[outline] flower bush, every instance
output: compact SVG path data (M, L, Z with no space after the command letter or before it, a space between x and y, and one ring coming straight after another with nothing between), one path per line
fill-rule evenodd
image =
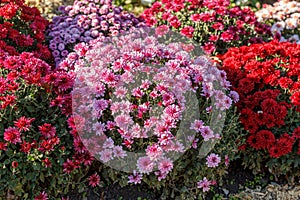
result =
M70 129L71 121L67 119L71 111L71 98L68 93L72 87L73 81L73 74L62 71L52 71L50 65L43 61L35 57L33 53L24 52L17 56L12 56L1 50L0 53L0 164L1 169L0 176L0 198L6 199L8 191L16 199L51 199L60 197L68 192L76 183L78 190L83 191L85 181L84 176L92 162L93 158L88 152L78 148L80 144L74 133L69 133Z
M235 139L239 138L237 128L237 117L230 108L233 101L238 101L238 94L229 90L230 84L226 79L226 74L211 64L208 58L204 57L189 58L189 53L195 47L176 42L166 43L173 35L165 35L169 28L162 30L158 28L155 33L150 34L148 29L135 31L119 37L105 38L99 38L90 42L90 46L82 42L74 47L75 52L69 55L64 64L77 74L77 80L73 91L74 129L80 136L87 149L103 163L118 170L114 170L107 167L101 167L103 178L114 182L118 181L121 185L145 183L151 188L163 193L162 198L179 196L178 197L195 199L219 182L221 176L225 173L229 160L234 159L234 151L237 147ZM228 110L231 116L225 124L223 131L214 129L224 116ZM198 106L189 105L189 100L184 95L189 90L195 95ZM201 118L192 119L192 113L199 110ZM215 109L223 113L213 117L210 113ZM180 126L184 126L189 131L182 136ZM216 142L217 144L211 153L208 144ZM177 154L183 154L176 162L171 159ZM144 152L137 157L131 157L133 152ZM119 170L123 169L132 172L131 176ZM202 157L197 157L200 151L207 151ZM159 116L150 116L157 113L157 107L160 111ZM220 88L213 86L215 82L219 82ZM216 102L210 102L211 98L215 98ZM182 125L187 118L186 126ZM152 129L154 134L149 136ZM152 73L156 74L151 78ZM196 132L193 137L192 132Z
M299 155L299 115L300 96L299 71L300 67L299 62L300 45L286 42L281 43L275 40L271 42L263 44L254 44L248 47L233 48L229 49L227 53L219 56L222 65L222 69L226 71L227 75L233 86L233 89L239 93L240 101L236 104L241 115L240 120L247 133L246 143L239 148L245 152L245 164L257 170L261 170L267 167L276 175L281 174L289 174L296 177L300 158Z
M244 7L246 6L250 7L254 10L260 9L263 4L272 4L276 2L276 0L231 0L231 4L240 6Z
M162 0L154 3L151 8L145 10L142 16L145 20L147 25L152 26L168 25L169 27L180 32L187 37L192 38L200 44L208 54L213 54L224 53L230 47L234 47L243 45L247 45L251 43L260 43L269 38L271 34L269 26L258 22L250 8L230 7L230 0L222 1L224 0L212 1L207 0L199 1L186 1L182 0L176 1L170 1Z
M74 4L64 7L60 7L61 15L53 18L52 22L49 26L48 33L50 40L49 48L51 49L57 66L73 49L74 45L80 42L88 42L91 40L101 36L114 36L121 32L128 30L132 27L141 25L140 23L140 19L136 18L133 14L123 11L123 7L113 6L111 0L85 0L83 1L75 1Z
M0 2L0 48L4 50L12 55L17 55L22 52L32 52L38 57L44 60L51 60L51 53L47 46L44 42L45 40L45 31L47 26L49 22L43 18L37 8L33 7L29 7L25 5L23 0L19 0L9 1L5 0Z
M258 19L258 21L270 24L272 33L278 37L282 42L287 41L293 42L300 43L299 34L300 36L300 2L287 0L282 0L277 2L272 5L266 5L260 10L255 13Z

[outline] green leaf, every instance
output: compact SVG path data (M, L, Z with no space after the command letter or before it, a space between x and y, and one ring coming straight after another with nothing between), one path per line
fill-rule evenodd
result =
M15 195L19 196L23 195L21 194L24 193L24 191L22 187L22 184L20 183L18 183L16 187L15 186L14 191Z
M27 106L26 107L27 111L30 113L35 113L36 111L35 107L34 107L30 105L29 105Z
M44 183L45 179L43 172L42 174L41 172L40 176L40 180Z

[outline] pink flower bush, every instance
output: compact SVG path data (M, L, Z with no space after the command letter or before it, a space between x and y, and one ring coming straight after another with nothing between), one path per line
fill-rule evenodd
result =
M70 54L60 65L61 69L70 70L77 74L74 88L72 93L73 97L74 122L73 129L81 138L84 145L97 158L103 163L113 167L125 166L132 169L133 174L127 175L128 183L138 184L150 177L155 176L158 182L164 182L176 167L172 155L177 154L183 154L188 148L200 149L202 143L210 141L220 140L222 136L211 127L206 120L213 110L218 110L222 113L229 109L232 103L238 99L238 94L230 90L230 84L226 79L226 73L219 70L206 56L197 56L193 57L196 50L194 45L189 45L175 41L168 43L172 38L166 35L171 31L166 27L162 26L149 33L150 29L135 30L119 37L100 37L87 43L80 43L74 47L75 52ZM183 95L188 92L199 95L195 98L204 107L201 119L197 118L191 120L185 129L196 134L193 138L190 134L186 142L178 140L177 132L185 110L196 108L186 104L187 99ZM225 159L221 160L219 156L226 156L217 154L210 163L214 169L218 166L225 166ZM131 160L132 153L137 151L143 153ZM216 101L209 105L211 97ZM219 88L214 85L215 81L219 83ZM118 160L126 159L121 165ZM162 45L161 41L168 42ZM200 161L205 165L205 160Z

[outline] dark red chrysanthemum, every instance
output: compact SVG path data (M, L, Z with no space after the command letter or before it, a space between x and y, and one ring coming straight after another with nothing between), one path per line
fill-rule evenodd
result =
M68 174L72 172L75 168L76 167L74 163L72 163L74 162L68 159L67 160L67 161L63 163L63 172L67 173Z
M45 164L46 169L47 168L52 166L51 160L50 162L49 158L45 158L44 160L41 161Z
M275 141L275 137L274 134L270 131L266 130L262 130L256 133L256 137L260 145L260 148L263 149L267 149L271 147L271 145L272 147Z
M33 199L35 200L48 200L48 196L47 193L43 192L42 192Z
M289 134L285 133L278 139L277 139L273 146L269 149L269 153L271 157L276 158L278 158L284 155L288 154L292 152L293 145L295 141L293 137L288 135Z
M261 144L256 136L257 135L251 135L247 138L247 142L249 145L250 146L253 148L259 150L257 149L261 149Z
M47 138L51 138L55 136L56 134L56 128L50 124L46 123L41 126L39 126L39 130L42 135Z
M98 186L100 182L100 178L98 174L94 174L92 175L88 178L89 180L89 185L93 187L97 186L97 184Z
M295 128L292 135L295 139L300 139L300 125L299 127Z

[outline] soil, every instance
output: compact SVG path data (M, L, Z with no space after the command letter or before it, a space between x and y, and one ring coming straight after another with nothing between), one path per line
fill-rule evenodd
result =
M255 185L265 186L271 183L270 176L270 174L266 174L259 179L261 180L254 180L255 176L251 172L251 170L244 169L241 165L239 160L232 162L228 170L228 174L223 178L223 184L215 188L212 192L208 193L206 199L209 200L213 199L213 196L216 194L222 195L226 199L228 198L245 190L245 186L255 189ZM87 196L86 200L138 200L136 199L145 200L159 200L159 194L155 194L151 191L144 185L129 186L122 188L116 184L107 187L98 189L97 191L93 191L92 189L88 189ZM75 200L84 200L81 196L74 191L69 195L70 199Z
M223 184L217 187L214 191L209 193L206 198L208 200L213 198L214 194L222 194L223 197L228 198L239 193L247 187L254 187L258 185L265 187L267 184L271 182L269 173L266 173L262 176L261 176L260 180L255 180L255 176L250 172L252 171L248 169L244 169L244 168L241 164L241 160L236 160L230 164L228 171L228 174L223 177Z
M86 198L84 198L79 194L78 194L74 191L68 195L70 200L158 200L159 198L157 195L152 192L149 191L145 186L141 185L121 187L119 185L115 184L116 185L112 185L105 188L100 188L96 191L95 191L90 188L88 189Z

